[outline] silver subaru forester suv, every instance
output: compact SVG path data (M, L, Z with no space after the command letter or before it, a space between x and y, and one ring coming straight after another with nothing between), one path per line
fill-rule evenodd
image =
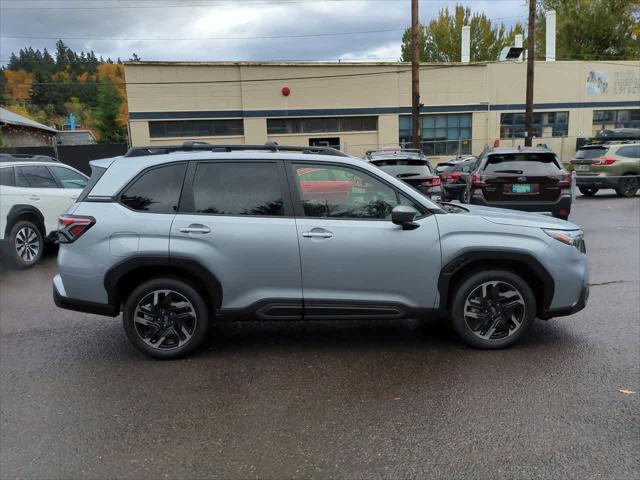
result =
M124 328L130 341L141 351L156 358L173 358L190 353L204 340L213 321L229 319L293 320L418 318L433 315L449 318L460 337L473 347L493 349L509 346L523 336L535 319L569 315L584 308L588 295L587 264L582 230L574 224L538 214L484 207L434 203L410 186L367 163L334 150L313 147L249 146L217 146L187 141L183 146L133 148L123 157L93 161L91 181L76 202L59 221L59 273L53 280L55 302L59 307L116 317L122 312Z

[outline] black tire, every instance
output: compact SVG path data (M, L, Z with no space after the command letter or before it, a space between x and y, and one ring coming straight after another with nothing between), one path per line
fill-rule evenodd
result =
M159 359L173 359L185 356L193 352L206 338L210 324L210 313L202 295L194 286L182 280L163 278L158 278L143 283L133 290L124 303L123 312L123 325L128 338L135 347L147 355ZM150 297L152 301L157 298L157 302L149 308L146 302ZM172 292L155 297L153 293L158 291ZM184 299L190 306L185 306ZM183 317L179 322L177 317ZM176 306L183 305L182 309Z
M596 195L599 190L599 188L593 187L578 187L579 191L585 196L591 197L592 196Z
M635 196L637 192L640 187L640 178L636 176L632 175L626 175L620 178L617 188L616 186L616 192L619 197L623 197L627 198Z
M451 310L451 320L453 327L462 340L472 347L483 349L498 349L507 347L518 341L530 327L536 316L536 301L531 288L521 277L509 271L501 270L489 270L474 273L458 285L454 294ZM491 300L490 305L480 303L481 307L475 307L478 303L478 298L475 293L482 290L483 286L495 282L489 293L489 287L485 287ZM470 324L477 321L476 325L486 325L486 331L481 327L474 330ZM518 295L506 297L510 288ZM489 338L481 338L483 331ZM478 318L470 318L473 314ZM512 315L507 319L510 311Z
M460 195L460 202L464 204L468 204L470 203L469 198L470 196L468 188L464 188L466 189L463 189Z
M31 268L41 259L44 248L44 241L41 233L37 226L32 222L27 220L21 220L14 224L9 233L5 247L9 258L13 266L18 269L26 269Z

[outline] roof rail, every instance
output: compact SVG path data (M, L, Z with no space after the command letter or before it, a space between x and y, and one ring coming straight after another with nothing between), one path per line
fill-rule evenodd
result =
M13 162L20 161L43 162L60 162L56 158L45 155L37 154L32 155L30 154L22 154L0 153L0 162Z
M313 154L339 156L347 157L348 155L336 149L327 147L305 146L283 146L279 145L275 142L268 142L264 145L219 145L198 141L187 141L180 145L134 147L130 148L125 155L125 157L135 157L166 154L176 152L199 151L224 152L243 151L297 152L308 154Z

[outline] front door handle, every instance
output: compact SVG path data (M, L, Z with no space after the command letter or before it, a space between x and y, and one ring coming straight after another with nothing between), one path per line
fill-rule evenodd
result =
M204 225L200 224L192 224L187 227L182 227L178 230L183 233L196 233L203 234L210 233L211 229L208 227Z
M303 237L308 238L322 238L326 239L334 237L332 233L326 230L317 228L315 228L310 231L304 232L302 234Z
M39 201L40 199L40 197L36 195L30 195L29 198L29 200L35 201Z

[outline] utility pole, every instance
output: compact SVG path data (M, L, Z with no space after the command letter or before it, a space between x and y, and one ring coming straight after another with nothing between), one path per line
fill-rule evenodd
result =
M420 52L419 49L419 17L418 0L411 0L411 21L412 49L412 136L413 148L421 149L420 128L420 104L419 81Z
M533 109L534 87L534 72L535 50L535 18L536 0L529 0L529 8L528 31L527 45L526 94L525 132L525 146L532 146L533 132L532 126L533 122Z

